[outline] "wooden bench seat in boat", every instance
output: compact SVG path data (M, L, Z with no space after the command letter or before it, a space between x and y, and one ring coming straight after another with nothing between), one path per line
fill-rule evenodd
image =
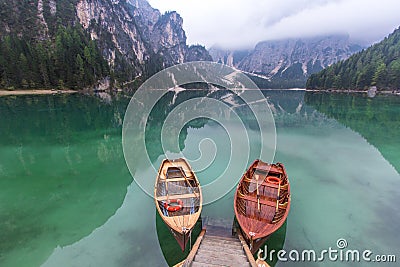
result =
M194 178L192 177L188 177L186 178L182 177L180 178L175 178L159 179L163 182L166 181L170 182L174 182L188 180L194 180Z
M276 201L269 200L263 199L260 198L260 203L268 206L275 207L276 207ZM257 203L258 202L257 198L252 197L252 196L245 195L243 196L239 196L239 197L248 201L255 202Z
M191 193L191 194L174 195L169 195L168 198L171 199L181 199L190 198L194 198L198 197L198 194ZM167 200L167 196L160 196L156 198L158 201L165 201Z
M262 183L258 183L259 186L265 186L277 189L279 188L279 185L278 184L268 183L265 179ZM243 181L255 184L257 184L256 180L255 179L251 179L247 178ZM287 188L287 184L283 184L285 185L281 185L281 190L285 189Z

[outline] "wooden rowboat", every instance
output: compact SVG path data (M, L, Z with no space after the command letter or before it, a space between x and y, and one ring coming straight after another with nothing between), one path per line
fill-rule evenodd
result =
M183 251L190 237L193 228L200 216L202 208L202 194L199 181L186 160L181 158L173 160L164 159L159 169L155 185L155 202L157 210L163 220L168 227Z
M250 249L253 254L263 245L268 237L283 225L288 215L290 207L290 187L287 175L284 167L282 163L270 164L266 163L260 160L255 160L244 174L241 179L236 190L234 200L234 211L242 233L249 245Z

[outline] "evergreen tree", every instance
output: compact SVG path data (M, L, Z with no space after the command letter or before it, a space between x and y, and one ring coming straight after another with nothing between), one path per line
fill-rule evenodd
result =
M318 73L311 75L307 82L307 88L316 89L329 89L333 88L340 89L366 89L372 85L376 85L378 89L400 89L400 27L379 43L374 45L369 48L351 56L346 60L332 65Z
M66 27L62 26L57 30L54 41L50 40L38 41L27 40L11 35L7 35L0 38L0 87L21 89L30 88L54 88L58 87L76 89L91 85L99 79L109 74L108 64L101 55L95 41L91 40L89 35L79 25L74 27Z

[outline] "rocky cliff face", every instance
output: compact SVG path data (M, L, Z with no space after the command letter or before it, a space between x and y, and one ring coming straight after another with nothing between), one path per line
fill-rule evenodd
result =
M186 36L182 26L183 21L179 14L172 12L162 14L156 9L152 8L146 0L46 0L12 1L0 0L0 38L4 35L13 34L28 40L43 41L54 40L56 32L60 26L75 26L80 24L83 28L97 44L102 54L119 80L131 80L141 77L146 77L163 68L190 60L212 60L204 47L198 46L191 48L186 44Z
M187 51L185 55L185 62L200 61L212 61L212 58L208 51L204 49L204 47L200 45L193 45L189 47L188 47Z
M145 74L149 75L156 71L166 67L185 62L187 58L194 60L211 59L204 47L197 47L201 52L202 57L197 58L192 56L191 50L186 43L186 35L182 27L183 20L177 12L170 12L162 14L157 10L152 8L147 1L143 0L115 0L111 1L103 0L80 0L76 5L77 15L79 21L85 29L89 30L93 39L98 39L104 54L112 67L119 68L118 64L121 60L121 58L136 67L126 79L132 79Z
M263 75L271 79L278 79L282 78L295 80L305 82L307 77L312 74L319 71L328 66L341 60L347 59L350 55L362 49L357 45L351 44L347 36L330 36L328 37L321 37L305 39L291 39L285 40L260 42L253 50L247 51L225 51L213 48L209 51L215 61L224 63L250 73Z

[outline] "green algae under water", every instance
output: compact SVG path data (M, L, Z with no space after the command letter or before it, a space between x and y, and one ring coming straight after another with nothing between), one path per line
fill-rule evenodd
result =
M81 95L57 96L24 96L0 98L0 266L165 266L181 259L180 250L173 249L172 238L170 248L165 243L167 233L157 220L153 199L145 194L132 179L124 160L121 142L122 121L129 98L124 97L102 98ZM368 249L377 254L397 254L400 244L397 234L400 230L400 208L394 204L400 202L400 176L398 172L400 155L400 98L395 96L380 96L370 99L363 95L306 94L300 91L265 91L273 111L277 129L277 148L275 160L285 163L291 184L292 194L292 205L284 233L274 242L287 249L314 249L318 251L334 247L338 238L345 238L350 249ZM210 121L200 121L190 123L179 135L180 149L195 159L199 153L199 140L210 137L218 145L226 147L226 135L223 128ZM203 208L203 216L233 220L233 189L221 199ZM162 161L160 142L156 140L160 127L158 121L148 125L149 140L147 147L155 167ZM201 184L207 184L226 164L226 152L221 150L212 167L198 173ZM314 263L296 263L300 266L345 266L353 263L327 261ZM151 166L139 166L133 176L155 178L151 176ZM260 140L250 138L251 155L256 156ZM192 97L188 91L178 94L177 103ZM163 118L165 109L156 109L154 117ZM249 127L249 136L257 135L257 127ZM167 98L163 100L168 107L171 99ZM251 126L252 117L245 117Z

